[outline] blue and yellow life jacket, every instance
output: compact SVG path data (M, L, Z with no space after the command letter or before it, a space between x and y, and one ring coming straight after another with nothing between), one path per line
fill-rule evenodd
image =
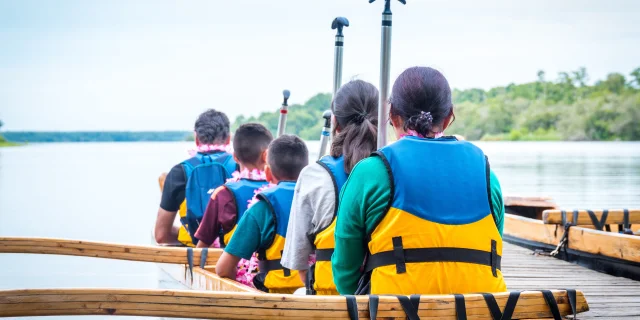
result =
M325 156L317 162L328 172L332 179L335 192L335 207L332 221L329 225L310 236L311 242L315 245L316 263L311 267L307 277L308 281L307 286L307 290L308 294L326 295L338 295L336 287L333 281L331 259L335 246L334 236L340 191L347 180L348 176L344 168L344 156L336 158L329 156Z
M392 197L387 212L369 236L365 278L370 276L370 288L361 287L359 291L374 294L442 294L507 291L501 271L502 240L495 223L491 206L488 162L482 150L470 143L447 137L436 139L424 139L413 137L406 137L374 153L382 159L390 173ZM366 278L361 283L368 283Z
M219 238L221 247L226 247L234 233L236 229L237 225L245 211L247 210L249 202L254 196L256 190L268 184L268 181L264 180L254 180L243 178L237 181L225 183L225 187L232 193L235 202L237 211L236 214L235 223L231 230L221 230Z
M257 288L265 288L271 293L293 293L295 290L304 286L297 271L284 268L280 263L285 243L289 217L294 193L295 182L287 181L282 181L276 186L268 189L259 194L258 198L266 202L273 216L276 232L271 242L266 248L258 251L259 268L259 274L254 279L254 283ZM255 283L259 280L261 283Z
M231 177L231 173L237 169L237 165L231 154L224 152L217 152L208 154L198 153L193 157L181 163L185 172L186 182L185 201L181 206L179 211L180 219L182 226L179 232L178 239L181 243L190 246L195 246L198 241L194 236L197 230L210 198L210 191L214 190L222 185Z

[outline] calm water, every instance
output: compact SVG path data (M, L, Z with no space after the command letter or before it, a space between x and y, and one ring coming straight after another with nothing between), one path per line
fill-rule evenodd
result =
M149 244L160 195L157 182L157 176L185 158L190 143L87 143L83 144L37 144L14 148L0 148L0 236L54 237L138 244ZM640 207L640 143L544 142L483 142L477 144L488 154L492 167L501 181L504 195L551 196L563 207ZM153 264L77 257L34 255L0 254L0 289L18 288L95 287L137 288L180 287L173 283ZM313 159L317 154L318 142L309 142Z

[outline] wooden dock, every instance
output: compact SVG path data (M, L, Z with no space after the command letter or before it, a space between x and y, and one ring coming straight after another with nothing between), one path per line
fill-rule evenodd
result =
M567 288L583 290L591 311L577 315L579 319L640 319L640 282L625 278L616 277L588 269L581 266L550 257L533 255L531 250L504 242L502 269L509 290L515 291L520 290L563 289Z

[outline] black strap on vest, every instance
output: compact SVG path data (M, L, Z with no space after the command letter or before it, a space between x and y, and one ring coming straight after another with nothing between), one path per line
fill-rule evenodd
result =
M191 280L192 282L193 280L193 265L194 267L193 258L193 250L190 246L188 249L187 247L187 257L188 271L190 272Z
M315 251L316 257L316 261L331 261L331 258L334 251L334 249L316 249Z
M410 296L409 299L411 303L415 309L415 310L419 310L420 301L421 295L419 294L414 294Z
M547 304L548 305L554 319L555 320L561 320L562 318L556 301L554 296L552 292L548 290L541 290L541 292Z
M275 259L277 260L260 260L258 263L258 267L260 272L265 274L271 271L279 270L283 270L285 276L287 277L291 275L290 270L291 269L286 268L281 265L281 260L279 259Z
M347 310L349 317L350 320L358 320L359 318L358 311L358 307L357 305L355 296L351 295L347 295L345 296L346 300Z
M200 268L204 268L206 264L208 253L208 248L203 248L201 251L200 264Z
M393 250L381 252L369 256L366 265L366 272L369 272L376 268L391 265L395 265L397 274L406 272L406 263L433 262L458 262L479 264L492 267L493 274L497 277L497 270L501 270L501 256L497 254L496 248L497 242L492 239L491 248L491 252L479 250L462 248L426 248L404 249L402 245L402 237L393 237Z
M497 303L493 294L487 293L481 293L491 314L493 320L509 320L511 319L521 292L510 292L510 294L506 304L504 310L501 311Z
M369 298L369 308L370 320L376 320L377 318L377 314L379 301L379 297L376 295L370 295Z
M454 294L455 301L456 319L459 320L467 320L466 309L465 300L463 295L461 294Z

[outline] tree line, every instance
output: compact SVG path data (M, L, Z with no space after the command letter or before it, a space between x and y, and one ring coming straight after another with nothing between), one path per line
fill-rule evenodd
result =
M446 133L459 134L470 140L640 140L640 67L633 70L628 77L618 73L611 73L605 79L596 81L589 86L589 76L585 67L571 72L560 72L554 81L547 80L545 71L539 71L537 81L523 84L511 84L486 90L481 89L453 90L453 100L456 119ZM331 94L318 94L302 105L290 105L288 113L287 132L298 135L306 140L319 140L323 121L322 112L330 108ZM248 122L258 122L263 124L273 132L276 132L279 114L276 110L249 117L240 116L235 119L232 127L237 128L240 124Z
M554 81L548 80L545 71L537 72L537 81L521 84L511 84L486 90L476 88L464 90L454 89L452 93L456 119L446 133L463 135L467 140L640 140L640 66L626 76L619 73L611 73L604 79L589 84L589 76L585 67L569 72L560 72ZM15 132L4 132L5 139L15 142L77 142L100 141L110 142L129 141L181 141L192 139L192 133L187 131L129 132ZM306 140L319 140L323 122L322 113L330 108L331 94L321 93L314 96L304 103L289 106L286 132L295 134ZM277 131L279 113L277 109L248 117L239 115L232 124L232 131L245 122L260 122L273 132ZM0 141L5 140L0 133Z

